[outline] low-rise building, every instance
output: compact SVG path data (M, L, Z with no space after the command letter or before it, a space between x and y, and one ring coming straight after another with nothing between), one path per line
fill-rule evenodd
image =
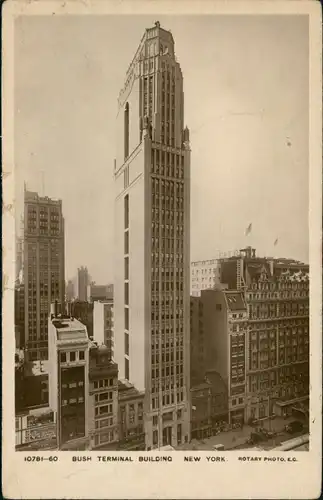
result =
M191 400L192 404L191 423L191 438L202 439L215 435L220 425L228 421L228 399L227 388L218 372L211 371L206 373L204 382L196 385L191 388Z
M61 314L52 313L49 320L49 406L57 415L57 429L58 449L63 450L83 450L89 448L89 420L88 416L89 396L88 378L89 368L89 349L90 343L86 328L82 323L75 319Z
M117 449L118 435L118 365L112 361L110 351L107 346L103 345L98 346L92 343L90 350L89 377L89 422L90 444L91 449L95 450L102 449L107 450L112 449Z
M105 344L109 350L111 358L113 358L114 352L113 324L113 300L107 300L103 301L94 301L93 322L93 337L94 341L98 343L98 345Z
M118 446L119 450L145 450L145 436L143 424L143 411L144 393L143 391L139 391L131 384L127 380L119 381L119 442Z
M245 356L246 336L248 323L247 308L243 293L239 292L217 289L219 290L202 290L199 298L193 298L191 304L193 303L191 322L192 328L197 331L191 331L191 351L192 359L191 364L195 363L197 357L198 374L192 371L192 376L197 385L201 384L207 372L214 372L218 374L223 382L226 392L228 404L229 422L241 421L245 420L244 410L246 390L246 377Z
M70 311L69 315L76 318L78 320L84 325L86 326L88 337L93 340L93 311L94 307L93 303L90 303L86 301L75 300L69 305Z
M109 300L113 300L113 285L100 285L93 283L88 286L88 289L87 294L89 302L102 301Z
M48 450L57 449L57 435L56 414L47 407L22 411L16 414L15 423L15 446L17 451Z

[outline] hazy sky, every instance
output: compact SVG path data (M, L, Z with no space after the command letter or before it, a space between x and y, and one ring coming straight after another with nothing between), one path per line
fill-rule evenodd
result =
M220 252L238 249L247 244L254 245L259 254L292 257L308 261L308 26L307 16L247 16L159 16L160 25L172 31L175 41L175 53L183 71L185 98L185 121L191 131L191 260L212 258ZM66 226L66 278L72 277L79 265L86 265L95 281L102 283L113 281L113 228L114 218L113 161L115 154L115 121L118 93L123 84L125 73L146 27L152 26L157 17L145 16L23 16L15 21L15 158L18 213L22 205L24 179L30 190L42 191L43 183L46 195L62 199ZM252 235L245 237L244 231L251 221L253 225ZM280 243L273 247L276 237Z

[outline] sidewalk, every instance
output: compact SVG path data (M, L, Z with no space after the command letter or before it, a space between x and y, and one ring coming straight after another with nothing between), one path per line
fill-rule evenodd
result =
M214 445L222 444L225 450L244 444L250 436L250 434L253 430L253 428L245 424L242 429L238 429L220 433L216 436L211 437L203 440L199 440L193 439L191 443L191 449L201 450L205 450L209 451L212 450Z
M257 445L247 445L246 442L250 436L251 432L255 432L255 429L261 427L267 430L279 433L278 435L266 441L259 442L259 447L267 449L280 445L284 441L293 437L285 431L285 426L296 418L290 417L285 419L282 417L277 417L271 420L268 419L257 422L254 427L245 424L242 429L237 429L222 433L203 440L192 439L191 443L178 448L181 450L201 450L209 451L213 450L214 445L222 444L225 450L230 450L237 448L243 449L251 448Z

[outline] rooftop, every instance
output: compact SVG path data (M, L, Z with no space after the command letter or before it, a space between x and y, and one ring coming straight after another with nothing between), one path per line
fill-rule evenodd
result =
M87 330L84 324L75 318L63 316L59 315L58 317L52 317L52 323L56 330L57 340L61 341L80 340L87 340L88 338Z
M119 399L125 399L135 397L143 396L145 392L139 390L135 388L136 387L127 380L118 380Z
M231 311L238 311L245 310L246 308L246 304L244 300L243 295L242 293L233 291L233 292L229 291L225 290L227 291L224 291L228 307Z
M34 361L26 362L24 365L24 373L25 377L33 376L48 375L49 368L49 364L48 360L37 360L39 361Z

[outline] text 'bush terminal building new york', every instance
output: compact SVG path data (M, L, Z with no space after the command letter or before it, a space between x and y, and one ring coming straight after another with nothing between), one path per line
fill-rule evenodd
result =
M177 445L190 439L189 372L190 230L190 153L189 130L184 127L184 105L183 78L180 66L175 57L173 36L156 22L154 27L146 30L126 74L124 86L119 95L117 121L117 148L114 172L116 194L115 207L115 358L120 370L120 377L129 380L139 390L145 391L144 408L144 422L146 450L168 445Z

